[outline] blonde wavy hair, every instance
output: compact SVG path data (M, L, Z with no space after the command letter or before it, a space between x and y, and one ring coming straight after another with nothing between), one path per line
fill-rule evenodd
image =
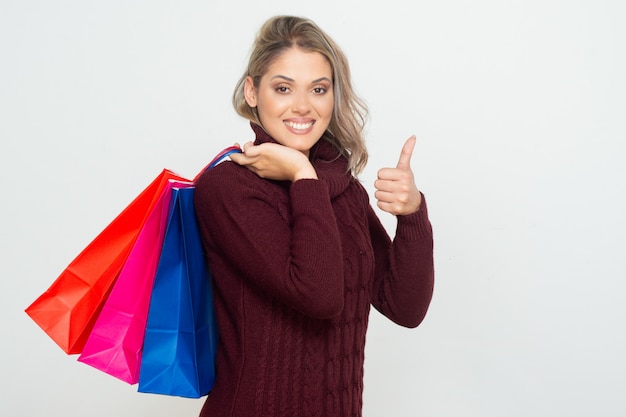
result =
M308 52L318 52L326 58L331 67L333 76L334 106L330 124L323 138L331 142L348 160L348 169L355 175L361 173L367 163L368 155L363 136L363 131L368 115L367 105L356 95L352 86L350 70L347 58L335 42L310 19L292 16L276 16L265 22L258 32L249 60L247 69L238 82L233 94L233 105L238 114L261 126L257 110L248 105L244 96L244 84L248 75L252 78L254 86L258 88L261 79L275 59L288 49L295 47Z

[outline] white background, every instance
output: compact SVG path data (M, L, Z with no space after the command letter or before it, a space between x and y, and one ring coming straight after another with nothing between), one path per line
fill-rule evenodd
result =
M316 1L4 0L0 1L0 166L3 183L0 225L1 304L0 416L196 416L202 401L145 394L66 355L22 312L93 238L164 166L190 178L222 147L252 138L249 127L230 107L231 92L242 71L256 31L265 19L280 12L310 17L333 36L350 58L356 88L368 103L372 112L367 139L372 159L362 179L370 191L377 168L396 164L402 143L412 133L419 138L412 162L419 186L426 194L435 231L437 288L427 320L416 330L401 329L373 313L368 337L364 401L364 417L426 416L431 417L626 416L626 220L626 81L626 3L618 0L413 1ZM396 224L391 216L380 214L391 232Z

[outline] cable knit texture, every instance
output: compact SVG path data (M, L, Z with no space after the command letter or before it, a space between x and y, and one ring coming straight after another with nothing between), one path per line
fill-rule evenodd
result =
M392 242L370 205L366 191L358 181L346 172L347 162L328 141L322 138L311 151L311 159L320 180L306 179L290 183L262 179L247 169L227 160L203 174L196 184L196 210L213 278L216 310L220 334L216 382L201 411L201 417L359 417L362 409L364 351L370 304L400 326L415 327L423 320L431 300L433 288L433 257L432 232L424 199L419 212L406 216L399 216L396 237ZM257 143L274 142L260 127L253 125Z

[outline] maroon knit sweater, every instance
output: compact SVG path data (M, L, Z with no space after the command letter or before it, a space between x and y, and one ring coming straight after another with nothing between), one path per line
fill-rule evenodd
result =
M424 200L418 213L399 217L393 244L370 205L367 193L360 183L346 172L347 161L323 138L311 151L311 159L320 180L305 179L292 183L266 180L228 160L200 176L196 187L196 210L213 278L216 311L220 335L215 386L208 396L201 413L202 417L361 417L362 403L364 350L370 305L401 326L415 327L423 320L432 297L433 283L432 232ZM257 144L273 140L259 126L253 125Z

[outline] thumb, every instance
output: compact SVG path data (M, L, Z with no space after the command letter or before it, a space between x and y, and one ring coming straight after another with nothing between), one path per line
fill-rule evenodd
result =
M403 146L399 160L396 168L403 169L410 169L410 163L413 151L416 143L416 138L414 134L413 136L409 137Z

